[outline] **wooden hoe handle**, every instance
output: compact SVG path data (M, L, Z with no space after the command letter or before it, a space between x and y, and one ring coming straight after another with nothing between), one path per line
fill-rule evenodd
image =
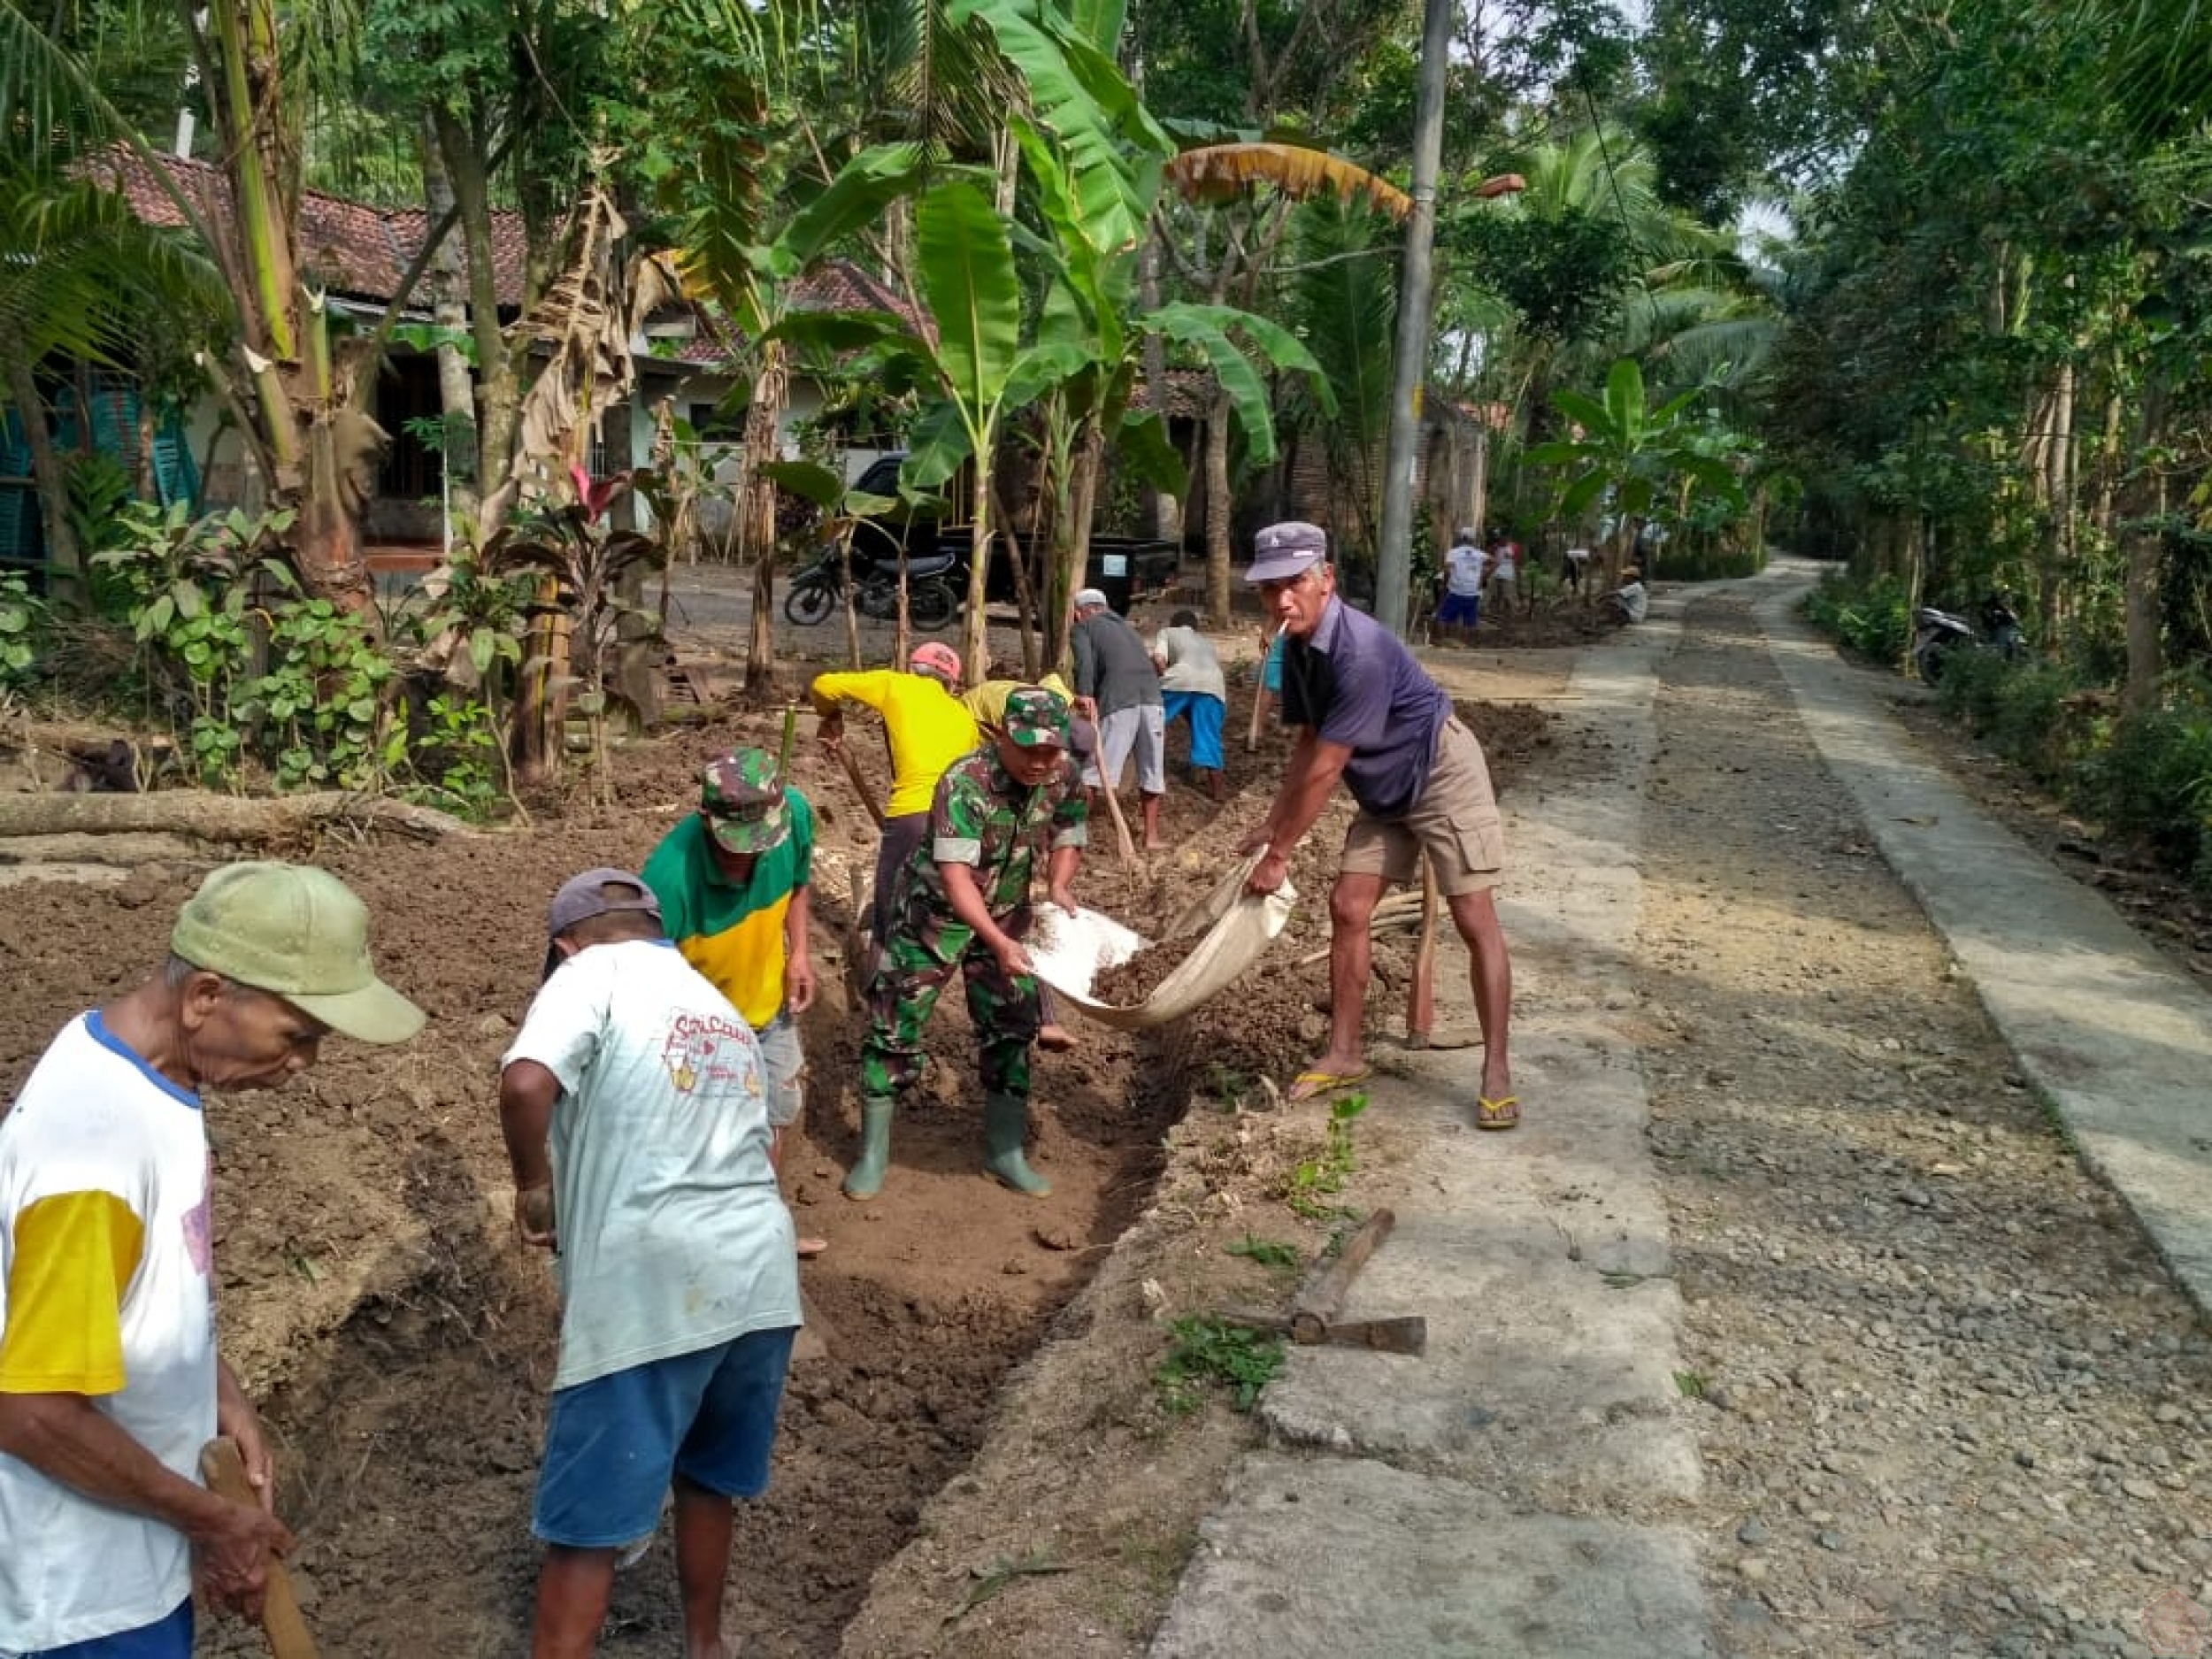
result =
M265 1592L260 1622L273 1659L318 1659L317 1646L302 1614L288 1573L282 1563L273 1555L267 1563ZM259 1499L248 1479L239 1448L234 1439L224 1435L210 1441L201 1451L200 1468L211 1491L233 1502L258 1506Z

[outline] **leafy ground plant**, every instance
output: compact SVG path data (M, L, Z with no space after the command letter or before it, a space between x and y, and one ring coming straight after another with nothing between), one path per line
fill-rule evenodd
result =
M38 657L38 638L46 611L42 602L31 593L27 580L19 573L0 573L0 698L19 690L33 677Z
M1333 1103L1322 1145L1317 1154L1293 1165L1281 1180L1281 1197L1294 1212L1309 1219L1322 1220L1342 1213L1342 1207L1328 1201L1340 1191L1356 1164L1350 1125L1368 1106L1370 1098L1363 1091L1346 1095Z
M1228 1389L1233 1409L1249 1412L1261 1389L1279 1371L1286 1354L1280 1336L1208 1316L1191 1316L1171 1322L1171 1347L1154 1375L1167 1409L1179 1414L1196 1409L1210 1387Z
M1242 1240L1230 1242L1225 1248L1226 1254L1245 1257L1270 1269L1293 1269L1300 1264L1300 1253L1294 1246L1276 1241L1262 1240L1248 1233Z

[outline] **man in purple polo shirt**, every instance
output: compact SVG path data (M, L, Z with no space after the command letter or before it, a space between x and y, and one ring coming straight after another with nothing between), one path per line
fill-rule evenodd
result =
M1492 892L1503 862L1502 827L1482 749L1444 693L1392 634L1337 595L1324 531L1295 520L1260 530L1248 580L1257 588L1265 614L1285 632L1282 720L1297 730L1293 753L1267 818L1239 848L1263 851L1248 882L1252 892L1272 893L1286 879L1287 856L1319 817L1340 778L1360 809L1348 832L1331 900L1331 1028L1329 1049L1293 1083L1291 1099L1312 1098L1353 1086L1369 1076L1363 1056L1363 1015L1371 952L1368 924L1386 886L1419 879L1421 856L1429 857L1459 934L1470 950L1471 990L1486 1050L1474 1123L1479 1129L1511 1129L1519 1120L1507 1052L1512 971Z

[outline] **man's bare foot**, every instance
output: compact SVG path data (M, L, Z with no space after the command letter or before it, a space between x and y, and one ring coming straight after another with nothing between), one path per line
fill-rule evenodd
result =
M795 1241L795 1254L802 1260L810 1260L823 1255L828 1247L827 1240L816 1236L799 1236Z
M1056 1053L1072 1050L1076 1046L1076 1039L1066 1028L1055 1022L1040 1026L1037 1040L1040 1047L1048 1051Z

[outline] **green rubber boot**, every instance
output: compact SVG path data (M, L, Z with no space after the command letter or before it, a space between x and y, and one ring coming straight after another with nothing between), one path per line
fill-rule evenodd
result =
M1028 1124L1028 1104L1025 1099L995 1093L987 1096L984 1111L987 1171L1000 1183L1025 1195L1043 1199L1051 1193L1049 1183L1028 1166L1023 1152Z
M841 1189L848 1198L860 1202L874 1199L879 1193L887 1170L890 1133L895 1102L887 1097L864 1097L861 1102L862 1141L860 1155L845 1179Z

